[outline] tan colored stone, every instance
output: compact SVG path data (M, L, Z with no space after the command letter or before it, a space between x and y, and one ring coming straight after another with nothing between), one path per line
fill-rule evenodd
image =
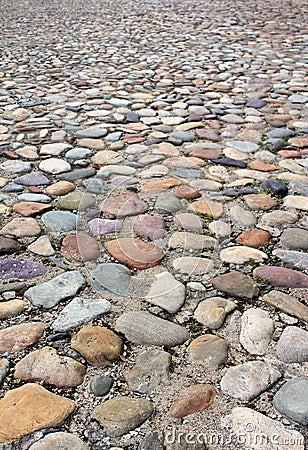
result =
M98 151L91 159L93 163L93 164L104 165L110 165L120 163L124 159L121 155L114 151L110 150L101 150L103 151Z
M166 179L162 180L154 181L141 186L140 188L140 192L155 193L157 193L165 191L175 186L178 186L182 184L181 180L171 178L170 179Z
M167 155L176 156L180 154L179 150L173 145L169 143L163 142L159 144L158 144L156 148L151 152L154 154L163 154Z
M0 319L5 319L16 316L17 315L22 311L23 311L27 304L25 301L19 300L15 299L17 300L13 300L2 302L0 302Z
M268 210L272 208L276 205L276 201L270 196L266 194L248 194L250 195L245 195L243 198L246 203L251 210Z
M85 138L80 138L82 139L78 139L77 142L78 147L82 147L87 148L94 150L104 150L105 148L105 144L104 140L99 139Z
M105 366L108 362L117 359L122 351L123 345L122 341L114 332L104 327L94 326L92 327L84 327L74 336L71 342L71 346L83 356L84 356L89 364L95 366Z
M208 366L209 368L216 369L223 364L226 360L228 356L228 351L229 345L227 341L217 336L210 334L205 334L193 340L189 346L189 354L192 359Z
M304 147L308 147L308 138L291 138L290 141L291 145L293 145L297 147L304 148Z
M184 198L189 200L194 199L201 197L201 193L195 189L189 186L181 186L179 187L174 189L173 192L177 197Z
M51 208L51 206L52 205L35 202L20 202L13 205L13 211L25 217L33 216L40 213L45 211Z
M53 394L37 384L30 383L18 388L8 391L4 397L0 401L0 442L3 443L14 441L35 431L43 428L60 426L74 410L75 406L74 402L66 398Z
M76 187L73 183L66 181L60 181L51 185L46 188L46 192L48 195L59 196L65 195L70 192L75 191Z
M181 391L171 407L170 414L171 418L182 418L188 415L198 412L202 411L210 406L214 401L216 394L216 389L212 386L204 384L200 384L186 388Z
M256 170L264 172L269 172L278 170L278 167L272 164L267 163L262 161L256 160L249 163L249 168L253 170Z
M137 194L131 193L122 193L109 197L105 200L101 206L101 211L104 213L109 214L113 216L120 217L132 216L140 214L145 212L148 208L148 204L139 198Z
M193 210L195 213L212 217L216 219L220 218L223 215L224 209L222 204L209 200L198 200L190 204L189 209Z
M204 325L208 328L212 329L216 329L220 328L224 321L227 314L231 312L236 308L236 304L232 301L221 297L211 297L213 298L208 298L200 302L197 308L194 313L196 320Z
M39 235L41 230L36 220L32 218L14 218L0 230L0 234L5 235L9 235L17 237L29 237Z
M82 383L86 372L86 367L82 364L71 358L58 355L56 350L51 347L44 347L42 349L32 352L15 365L14 378L30 381L42 381L48 384L54 385L59 388L64 389L75 387Z

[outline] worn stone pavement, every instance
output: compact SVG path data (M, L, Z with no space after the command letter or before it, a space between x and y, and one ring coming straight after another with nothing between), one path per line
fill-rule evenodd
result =
M94 449L164 450L189 449L304 449L308 416L307 268L308 152L307 25L307 6L304 1L127 1L1 1L0 122L0 450Z

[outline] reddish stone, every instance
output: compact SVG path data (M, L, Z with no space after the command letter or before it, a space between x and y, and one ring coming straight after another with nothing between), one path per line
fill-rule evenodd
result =
M258 286L254 282L252 279L240 272L236 271L233 271L228 273L218 276L212 279L211 282L214 288L226 293L232 296L240 298L246 298L251 299L257 296L259 292Z
M254 268L253 275L256 278L260 278L264 280L268 280L268 283L272 286L277 287L308 288L308 276L303 273L290 269L282 267L276 266L263 266L255 269Z
M152 239L152 240L159 239L164 236L165 232L165 225L164 220L159 217L148 215L140 215L134 220L133 225L133 230L142 236Z
M188 199L195 199L201 197L201 193L199 192L195 189L189 186L181 186L179 187L174 189L173 192L177 197Z
M19 325L16 325L0 330L0 353L5 352L16 352L25 348L31 345L39 340L43 336L46 326L43 322L31 322L23 324Z
M269 244L271 238L269 233L267 231L256 229L252 229L254 230L249 230L242 233L236 238L236 242L242 245L250 247L257 248L265 246Z
M250 195L245 195L243 198L246 203L251 210L268 210L272 208L276 205L276 201L270 196L266 194L248 194Z
M147 138L143 135L139 134L134 134L132 135L127 135L124 137L124 141L129 144L139 143L145 141L146 139Z
M47 204L44 204L36 202L20 202L13 205L13 211L25 217L33 216L47 210L51 208L51 205Z
M79 261L87 261L96 260L99 255L99 247L96 239L92 237L85 234L79 234L77 235L70 235L65 237L62 242L61 251L66 258L70 260Z
M120 262L131 268L135 268L141 270L156 266L163 259L164 255L160 248L152 244L145 242L138 238L120 238L105 243L105 247L109 254Z
M42 193L43 191L43 189L37 186L28 186L28 188L29 192L34 193Z
M255 160L250 163L249 164L250 169L260 171L267 172L274 171L278 170L278 167L272 164L269 164L262 161Z
M195 131L197 135L200 139L204 139L215 142L219 142L221 139L217 132L214 130L204 128Z
M197 385L184 389L180 392L178 397L173 404L170 411L170 416L174 418L182 418L186 416L197 412L202 411L210 406L213 402L216 395L216 389L212 386L204 384L205 385Z
M148 208L148 204L139 198L137 194L131 193L124 193L122 194L118 194L107 198L103 203L101 207L101 212L109 214L118 217L134 216L145 212Z
M197 147L194 149L189 150L184 150L184 153L189 155L190 156L199 158L203 159L207 159L210 160L219 158L220 154L220 150L208 149L201 149Z
M294 138L290 139L291 146L292 145L293 145L297 147L308 147L308 138Z

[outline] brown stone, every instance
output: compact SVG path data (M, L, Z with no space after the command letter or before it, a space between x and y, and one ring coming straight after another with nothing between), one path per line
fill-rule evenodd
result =
M201 215L205 215L217 219L221 217L223 215L224 209L222 204L209 200L198 200L190 204L190 209L192 210L196 213Z
M223 364L226 360L228 356L228 351L229 345L227 341L217 336L210 334L206 334L201 336L200 336L192 341L189 347L189 353L190 357L194 360L202 363L209 367L209 368L216 369Z
M194 149L190 149L184 150L184 153L189 155L190 156L199 158L207 160L210 160L219 158L220 154L220 150L210 149L196 148Z
M96 260L99 255L99 246L95 238L85 234L79 234L75 235L70 235L65 237L62 242L61 249L62 254L69 260L78 261L87 261Z
M132 135L127 135L124 137L124 141L129 144L140 143L146 140L146 137L144 135L140 134L136 134Z
M59 196L65 195L75 190L76 186L71 182L65 181L60 181L51 185L46 188L46 192L48 195Z
M74 410L75 406L74 402L66 398L53 394L37 384L30 383L18 388L8 391L4 397L0 401L0 442L2 443L14 441L35 431L43 428L60 426Z
M11 235L17 237L28 237L37 236L41 230L36 220L32 218L14 218L7 224L1 229L0 233L6 235Z
M263 266L261 267L257 267L253 272L253 276L260 279L267 280L269 285L276 287L306 288L308 287L308 276L303 273L290 269L282 267L276 266Z
M243 198L246 203L251 210L268 210L272 208L276 205L276 201L270 196L266 194L248 194L250 195L245 195Z
M167 179L155 181L146 184L141 186L140 188L140 192L155 193L157 193L165 191L175 186L181 185L182 183L180 180L171 178L172 179Z
M109 254L120 262L131 268L135 268L141 270L156 266L163 259L164 255L160 248L152 244L145 242L138 238L119 238L105 243L105 247Z
M139 198L137 194L131 193L124 193L122 194L118 194L107 198L103 203L101 207L101 212L117 217L121 217L132 216L144 213L148 208L148 204Z
M211 282L215 289L217 289L230 295L235 297L252 299L252 298L257 296L259 292L258 286L254 282L253 280L242 273L237 271L233 271L216 277L211 280Z
M266 163L262 161L256 160L249 163L249 168L253 170L263 171L265 172L269 172L278 170L278 167L272 164Z
M184 198L189 200L194 199L201 197L201 193L199 192L195 189L189 186L181 186L179 187L174 189L173 192L177 197Z
M42 349L32 352L17 363L15 367L14 378L30 381L42 381L45 383L50 384L62 389L66 389L78 386L82 383L86 372L86 367L82 364L71 358L58 355L56 350L51 347L44 347Z
M165 225L164 220L159 217L149 215L141 215L136 218L133 223L133 230L140 235L148 238L154 240L159 239L163 237L165 233Z
M16 252L20 249L20 245L19 242L18 242L13 239L0 236L0 254L8 254Z
M121 352L123 347L122 340L112 331L104 327L96 326L84 327L74 336L71 342L72 348L79 352L87 361L90 365L97 366L105 366L108 362L117 359Z
M81 138L83 139L78 139L77 142L78 147L89 148L89 149L98 150L104 150L105 148L105 144L104 140L100 139L86 138Z
M0 352L16 352L25 348L31 345L39 340L43 336L46 326L43 322L31 322L23 324L16 325L0 330Z
M205 385L198 385L192 386L182 390L173 404L170 411L170 416L173 418L182 418L190 414L202 411L210 406L213 402L216 395L216 389L212 386L204 384Z
M25 217L33 216L42 212L50 209L52 205L35 202L20 202L13 205L13 211Z
M292 150L280 150L282 151L278 151L278 155L284 158L299 158L301 156L301 152L300 151Z
M12 300L4 302L0 302L0 319L5 319L16 316L17 315L22 311L24 310L27 304L25 301L20 300L16 299L17 300Z
M288 314L290 314L308 323L308 307L299 301L295 298L289 295L282 292L274 290L263 296L262 300L280 310Z
M253 229L251 230L245 231L239 235L236 239L236 242L239 244L250 247L257 248L261 247L266 246L269 244L271 238L270 234L266 231L258 229Z

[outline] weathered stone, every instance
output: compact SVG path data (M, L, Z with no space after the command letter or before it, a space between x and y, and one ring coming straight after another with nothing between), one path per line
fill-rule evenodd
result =
M204 335L200 336L192 341L189 347L189 354L192 359L203 364L212 369L216 369L223 364L227 359L228 355L228 351L229 345L227 341L217 336L209 334Z
M308 332L300 328L293 326L287 326L284 330L278 342L277 347L277 354L280 360L286 363L300 363L308 361Z
M63 211L52 211L45 213L42 217L42 221L47 227L53 231L58 232L66 232L76 230L79 222L78 216L72 213Z
M183 228L186 230L190 230L193 231L198 230L202 230L204 222L205 221L198 216L194 214L190 213L180 213L175 215L173 219L176 226Z
M40 285L34 286L28 289L24 294L26 298L30 300L33 305L37 306L41 306L45 308L51 308L57 304L62 300L75 295L80 288L85 284L85 280L82 274L77 271L70 271L62 274Z
M7 319L13 317L17 315L24 310L27 304L25 301L16 299L17 300L11 300L3 302L0 302L0 319Z
M276 409L282 414L286 416L292 420L304 425L307 425L308 421L308 380L304 379L296 378L286 382L279 390L275 395L273 399L273 403Z
M222 205L220 203L214 202L210 200L198 200L190 204L190 209L194 211L194 212L198 214L207 216L212 217L216 219L220 218L223 214L224 210Z
M284 230L280 237L280 242L283 247L293 250L308 250L308 231L304 229L300 228L295 228L291 227Z
M242 246L235 246L233 247L229 247L225 249L220 252L220 259L224 262L238 264L242 264L250 260L261 262L265 259L268 259L267 255L263 252L254 248L250 247Z
M34 218L14 218L0 230L1 235L9 235L14 236L18 238L36 236L40 234L41 230L37 222Z
M125 193L123 194L118 194L107 198L103 203L101 207L101 211L106 214L109 214L116 217L121 217L132 216L144 213L148 208L148 204L139 198L136 194L130 193Z
M19 242L11 238L7 238L2 236L0 236L0 254L8 254L17 252L20 248L20 246Z
M81 439L74 435L69 433L63 432L54 432L47 435L42 439L32 445L28 450L65 450L63 449L72 450L89 450L89 447Z
M235 271L214 277L211 281L214 287L214 288L226 293L235 297L252 299L252 298L257 296L259 291L258 287L252 279L240 272Z
M175 270L183 274L190 275L188 276L195 275L203 275L210 272L214 269L214 264L210 259L198 257L185 256L177 258L173 261L173 266Z
M50 241L47 235L45 235L38 238L38 239L28 246L28 250L32 252L33 253L43 256L50 256L54 255L55 251L52 246Z
M57 203L58 207L67 210L75 210L84 211L95 206L96 202L95 198L89 194L85 192L79 191L75 191L71 192L64 196L59 199Z
M72 348L78 351L83 356L84 356L89 364L95 366L105 366L109 361L113 361L118 358L118 357L122 351L123 345L122 340L112 331L104 327L96 326L84 327L72 338L71 344Z
M91 379L90 385L90 389L92 393L96 396L103 396L107 394L110 390L113 384L113 379L105 376L97 375Z
M274 322L269 316L267 312L259 308L250 308L243 313L241 323L240 342L245 349L251 354L258 355L264 355L266 352L271 339L272 335L274 331Z
M274 450L276 443L279 445L279 450L290 450L289 442L294 442L293 449L291 450L304 450L304 436L297 431L287 429L278 421L276 421L254 410L246 407L235 407L227 418L228 420L226 425L231 427L232 432L235 434L237 441L241 439L241 436L247 436L247 424L250 424L251 430L249 433L249 448L252 450ZM260 447L260 436L265 444ZM273 442L273 436L275 436L275 442Z
M308 307L299 301L295 298L289 295L282 292L274 290L264 295L262 300L287 314L290 314L308 323Z
M35 262L30 261L10 260L4 259L0 261L0 279L16 278L23 279L29 279L44 275L47 271L47 268L43 264Z
M43 336L46 326L43 322L31 322L23 324L16 325L0 330L0 352L16 352L25 348L31 345L39 340Z
M124 377L130 390L146 394L150 393L168 382L168 375L171 359L171 355L163 350L155 349L151 349L143 352L136 358L136 364L129 370L124 373Z
M90 281L93 287L96 291L101 292L106 296L120 295L125 297L130 295L130 290L131 274L128 268L124 266L119 264L109 263L104 263L98 265L90 274L91 276Z
M189 333L185 328L177 324L157 317L147 312L141 311L133 311L131 312L125 313L118 318L116 322L116 330L124 334L128 340L135 344L155 346L162 346L171 347L184 343L189 337Z
M236 308L236 304L229 300L225 299L221 297L211 297L213 298L208 298L199 303L197 308L194 313L194 316L198 322L202 323L207 328L213 329L217 329L221 327L224 321L226 316Z
M216 389L212 386L204 384L201 385L197 385L184 389L179 393L178 398L174 402L169 413L172 418L182 418L188 415L201 411L208 408L214 401L216 394Z
M149 291L144 298L148 302L157 306L167 311L172 314L176 313L182 306L185 301L185 286L174 278L169 272L163 272L156 275L155 276L156 279L152 285Z
M270 285L276 287L308 288L308 276L300 272L282 267L274 266L261 266L263 267L258 267L253 271L253 275L256 279L267 280Z
M68 181L59 181L51 185L46 188L46 192L48 195L59 196L65 195L75 190L76 186L72 183Z
M21 387L8 391L4 397L0 401L0 442L4 443L14 441L35 431L43 428L60 426L74 410L75 406L74 402L68 399L49 392L41 386L33 383L29 383Z
M153 413L153 404L148 400L142 398L138 399L134 398L122 397L120 398L115 398L102 403L102 404L95 408L93 417L103 426L105 431L108 436L115 437L121 436L138 427Z
M249 361L249 362L228 368L227 373L221 378L221 388L223 392L242 401L249 401L253 399L273 385L281 376L280 372L269 365L261 361Z
M286 265L292 268L297 269L303 271L307 271L308 269L308 254L306 253L301 252L297 251L293 251L278 249L274 249L276 250L273 250L272 254L280 260Z
M248 230L243 232L236 238L236 242L239 244L250 247L257 248L261 247L266 246L269 244L271 238L269 233L266 231L258 229L251 229L253 230Z
M186 251L197 250L203 250L203 249L216 247L217 242L214 238L204 235L199 235L194 233L184 232L176 232L171 235L169 242L169 246L171 249L178 248L182 248Z
M123 221L116 219L105 219L95 218L90 221L89 224L90 231L94 234L98 235L105 234L113 233L122 229L123 225Z
M57 318L52 324L52 328L58 331L65 331L81 325L110 311L112 305L108 301L104 299L94 298L85 298L76 297L59 313Z
M266 194L251 194L249 195L245 195L243 198L246 203L251 210L268 210L272 208L276 205L276 201L273 198Z
M162 238L165 233L165 224L163 220L159 217L149 215L139 215L133 222L133 230L140 235L148 238L152 240L156 240Z
M78 386L82 383L86 372L86 367L82 364L69 357L61 356L57 354L56 350L51 347L46 347L32 352L16 364L14 371L14 378L30 381L42 381L45 383L50 384L62 389L66 389Z
M13 207L13 211L25 217L33 216L47 210L51 208L51 206L49 205L33 202L18 202L20 203L16 203Z
M66 236L62 241L61 250L62 253L67 259L75 261L89 261L96 260L99 255L99 247L97 241L92 237L83 233L78 234Z
M256 222L256 218L255 217L251 212L246 210L238 205L233 207L230 210L230 217L233 223L243 228L249 228L255 226Z

